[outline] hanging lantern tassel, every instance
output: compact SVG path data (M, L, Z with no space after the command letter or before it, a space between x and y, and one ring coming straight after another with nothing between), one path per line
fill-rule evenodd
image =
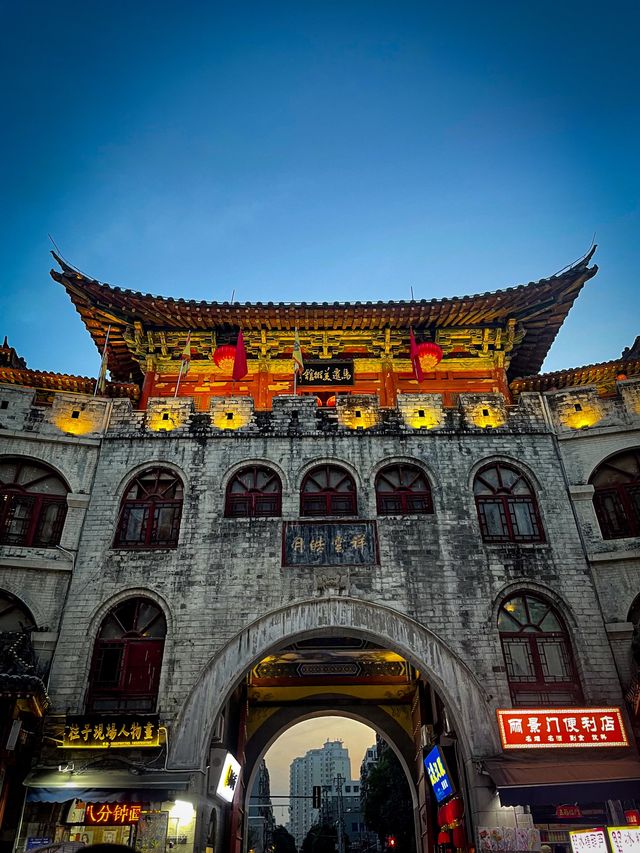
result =
M425 342L417 345L417 355L422 371L427 372L433 371L437 365L442 359L443 355L443 351L439 345L431 342Z
M213 361L219 369L225 373L232 374L236 351L236 347L232 345L222 345L217 347L213 355Z

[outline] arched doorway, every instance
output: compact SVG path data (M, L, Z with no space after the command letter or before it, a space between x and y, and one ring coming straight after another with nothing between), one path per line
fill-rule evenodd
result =
M428 835L434 831L433 806L424 770L422 748L443 735L447 746L456 745L460 789L467 787L466 768L487 749L499 751L492 719L491 698L464 662L433 632L399 612L382 606L343 597L300 602L270 612L241 631L211 660L182 708L170 744L169 767L206 770L207 761L214 766L225 745L234 744L242 770L242 792L234 800L235 813L219 816L219 825L228 827L219 833L217 848L240 853L242 846L245 800L258 760L278 734L300 718L329 713L351 714L378 729L405 763L415 789L417 850L429 848ZM336 669L324 673L313 656L319 647L340 652L359 650L355 658L367 658L375 674L376 666L386 662L400 668L396 673L388 669L378 681L365 678L355 685L342 680ZM306 683L302 692L287 681L286 666L320 679L314 684ZM367 685L375 690L365 701L361 690ZM225 744L219 740L226 714ZM351 674L357 682L361 675L352 667ZM475 793L470 790L467 799L472 803Z

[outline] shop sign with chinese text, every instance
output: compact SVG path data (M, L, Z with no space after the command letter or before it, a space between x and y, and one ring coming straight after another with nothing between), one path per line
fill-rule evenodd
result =
M439 747L435 746L424 759L425 767L437 801L439 803L453 794L455 789L451 780L445 759Z
M216 790L216 794L221 797L224 801L230 803L233 801L241 770L241 766L231 753L226 753L222 767Z
M303 370L298 379L298 385L303 386L331 386L354 385L354 370L352 361L341 361L327 360L309 361L305 360Z
M596 828L592 829L569 832L572 853L609 853L605 832L603 828Z
M640 850L640 828L634 827L623 827L607 827L610 842L613 853L638 853Z
M565 819L582 818L582 812L579 806L575 805L558 805L556 807L555 814L556 818Z
M155 747L159 745L159 715L146 715L114 716L106 715L76 716L67 716L63 736L63 748L106 748Z
M142 808L142 804L130 803L87 803L85 811L84 823L87 825L112 825L137 823L140 819Z
M514 709L498 709L497 714L501 740L503 749L574 748L595 747L617 747L629 745L620 708L610 708Z
M378 563L378 551L376 525L374 521L352 522L284 522L283 531L283 566L341 566L374 565Z

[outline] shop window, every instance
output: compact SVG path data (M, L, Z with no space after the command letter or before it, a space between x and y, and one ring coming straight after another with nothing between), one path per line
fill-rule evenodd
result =
M474 482L474 493L483 540L487 542L543 542L544 536L539 511L533 490L526 477L514 467L501 463L494 463L479 470Z
M35 621L27 608L19 599L7 592L0 590L0 633L11 632L21 632L30 631L35 628Z
M513 705L522 707L559 706L579 704L583 698L573 659L571 643L565 626L557 611L544 599L521 593L510 598L502 604L498 618L498 626Z
M143 548L173 548L177 546L183 502L183 485L180 479L173 471L163 468L151 468L137 475L128 486L120 508L119 517L114 545L120 547Z
M352 476L346 471L338 466L328 465L322 465L315 468L306 475L302 483L301 496L301 516L351 516L356 515L356 487Z
M166 621L159 606L147 598L128 599L110 611L103 621L95 644L90 677L88 711L123 711L152 712L156 705L166 629Z
M0 461L0 544L39 547L53 547L59 543L67 510L66 495L70 491L59 475L47 466L31 459L5 458Z
M589 481L595 488L593 502L603 538L608 539L632 537L640 537L640 450L635 449L618 454L602 463L596 470Z
M225 516L234 518L245 517L279 517L281 513L281 504L282 488L280 478L272 469L262 466L251 466L243 469L233 476L227 487L225 505Z
M430 485L426 476L422 470L416 466L405 464L394 464L386 467L379 472L376 478L375 484L377 511L379 515L429 514L434 512Z

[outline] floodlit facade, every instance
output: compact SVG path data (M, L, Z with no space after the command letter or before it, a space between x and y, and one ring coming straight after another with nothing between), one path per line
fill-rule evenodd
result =
M637 674L640 568L640 353L637 343L611 362L542 375L541 364L580 291L596 273L590 255L551 278L478 296L414 302L257 304L199 303L147 295L99 283L59 260L52 276L65 289L108 366L109 382L31 370L6 342L0 356L0 620L0 678L5 745L0 813L3 849L25 850L39 839L129 842L139 850L242 851L248 842L247 803L265 753L275 738L299 720L336 712L369 724L392 745L411 783L418 850L482 848L499 838L535 849L543 843L567 848L570 830L630 822L640 806L640 769L635 742L640 696Z

